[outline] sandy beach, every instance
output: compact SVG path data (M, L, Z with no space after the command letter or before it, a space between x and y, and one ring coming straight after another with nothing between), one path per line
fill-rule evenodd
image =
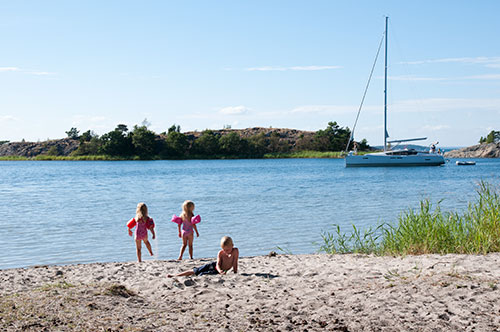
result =
M240 273L212 276L166 278L167 273L177 273L211 261L207 259L176 261L156 261L116 263L101 263L61 266L43 266L0 271L0 330L7 331L249 331L500 331L500 253L481 256L469 255L433 255L398 257L380 257L360 255L283 255L240 258Z

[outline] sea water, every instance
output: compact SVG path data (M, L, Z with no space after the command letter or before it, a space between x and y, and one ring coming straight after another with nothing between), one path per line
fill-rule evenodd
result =
M427 198L436 204L439 200L444 210L460 211L466 209L468 202L474 200L478 182L484 180L498 186L500 182L500 159L478 159L476 166L456 166L453 160L441 167L373 168L345 168L342 159L278 159L274 160L205 160L169 161L0 161L0 205L2 209L0 251L0 269L36 265L137 260L134 239L128 236L126 222L135 215L136 203L145 202L156 224L157 241L150 238L156 256L150 258L147 249L143 248L143 259L176 259L182 240L178 238L177 225L170 221L173 214L180 214L183 200L190 199L196 203L195 214L201 214L202 220L198 227L200 237L194 239L194 257L216 257L221 236L230 235L243 256L262 255L278 248L293 253L315 253L318 249L322 231L332 231L332 224L338 224L347 231L353 224L360 228L378 225L382 222L396 222L399 215L407 208L418 208L420 200ZM187 248L184 257L189 257Z

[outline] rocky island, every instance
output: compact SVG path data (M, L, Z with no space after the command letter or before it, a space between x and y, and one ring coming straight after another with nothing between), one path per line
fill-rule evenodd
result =
M480 144L447 152L445 153L445 157L450 158L500 158L500 143L489 143L485 144Z

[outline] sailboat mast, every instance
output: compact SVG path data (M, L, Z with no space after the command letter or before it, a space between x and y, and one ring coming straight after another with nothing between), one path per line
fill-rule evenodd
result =
M386 17L385 28L385 66L384 85L385 83L384 92L384 151L388 150L387 149L387 96L387 55L388 33L388 17Z

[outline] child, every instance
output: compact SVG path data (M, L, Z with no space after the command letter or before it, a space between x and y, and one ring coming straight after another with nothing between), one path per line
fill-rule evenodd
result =
M239 250L233 246L233 242L231 237L225 236L221 238L221 249L218 254L216 262L212 262L199 267L194 268L192 271L190 270L177 274L176 276L207 275L223 274L224 275L232 268L234 273L237 273L238 269ZM172 277L174 276L169 274L167 277Z
M182 260L183 254L185 249L188 244L189 247L189 254L191 259L193 259L193 229L196 233L196 236L199 237L199 234L196 225L198 223L201 221L200 215L194 216L193 212L195 207L194 203L188 200L183 203L182 207L182 211L183 210L179 218L175 215L173 216L171 221L178 224L178 234L179 238L182 238L183 243L181 247L179 256L177 260Z
M154 224L153 219L148 216L148 209L145 203L138 203L136 210L136 216L130 220L127 224L129 235L132 236L132 228L136 227L134 232L137 252L138 261L141 262L142 261L141 252L141 241L144 242L151 256L153 256L152 248L148 240L148 230L150 230L152 234L152 238L155 239Z

